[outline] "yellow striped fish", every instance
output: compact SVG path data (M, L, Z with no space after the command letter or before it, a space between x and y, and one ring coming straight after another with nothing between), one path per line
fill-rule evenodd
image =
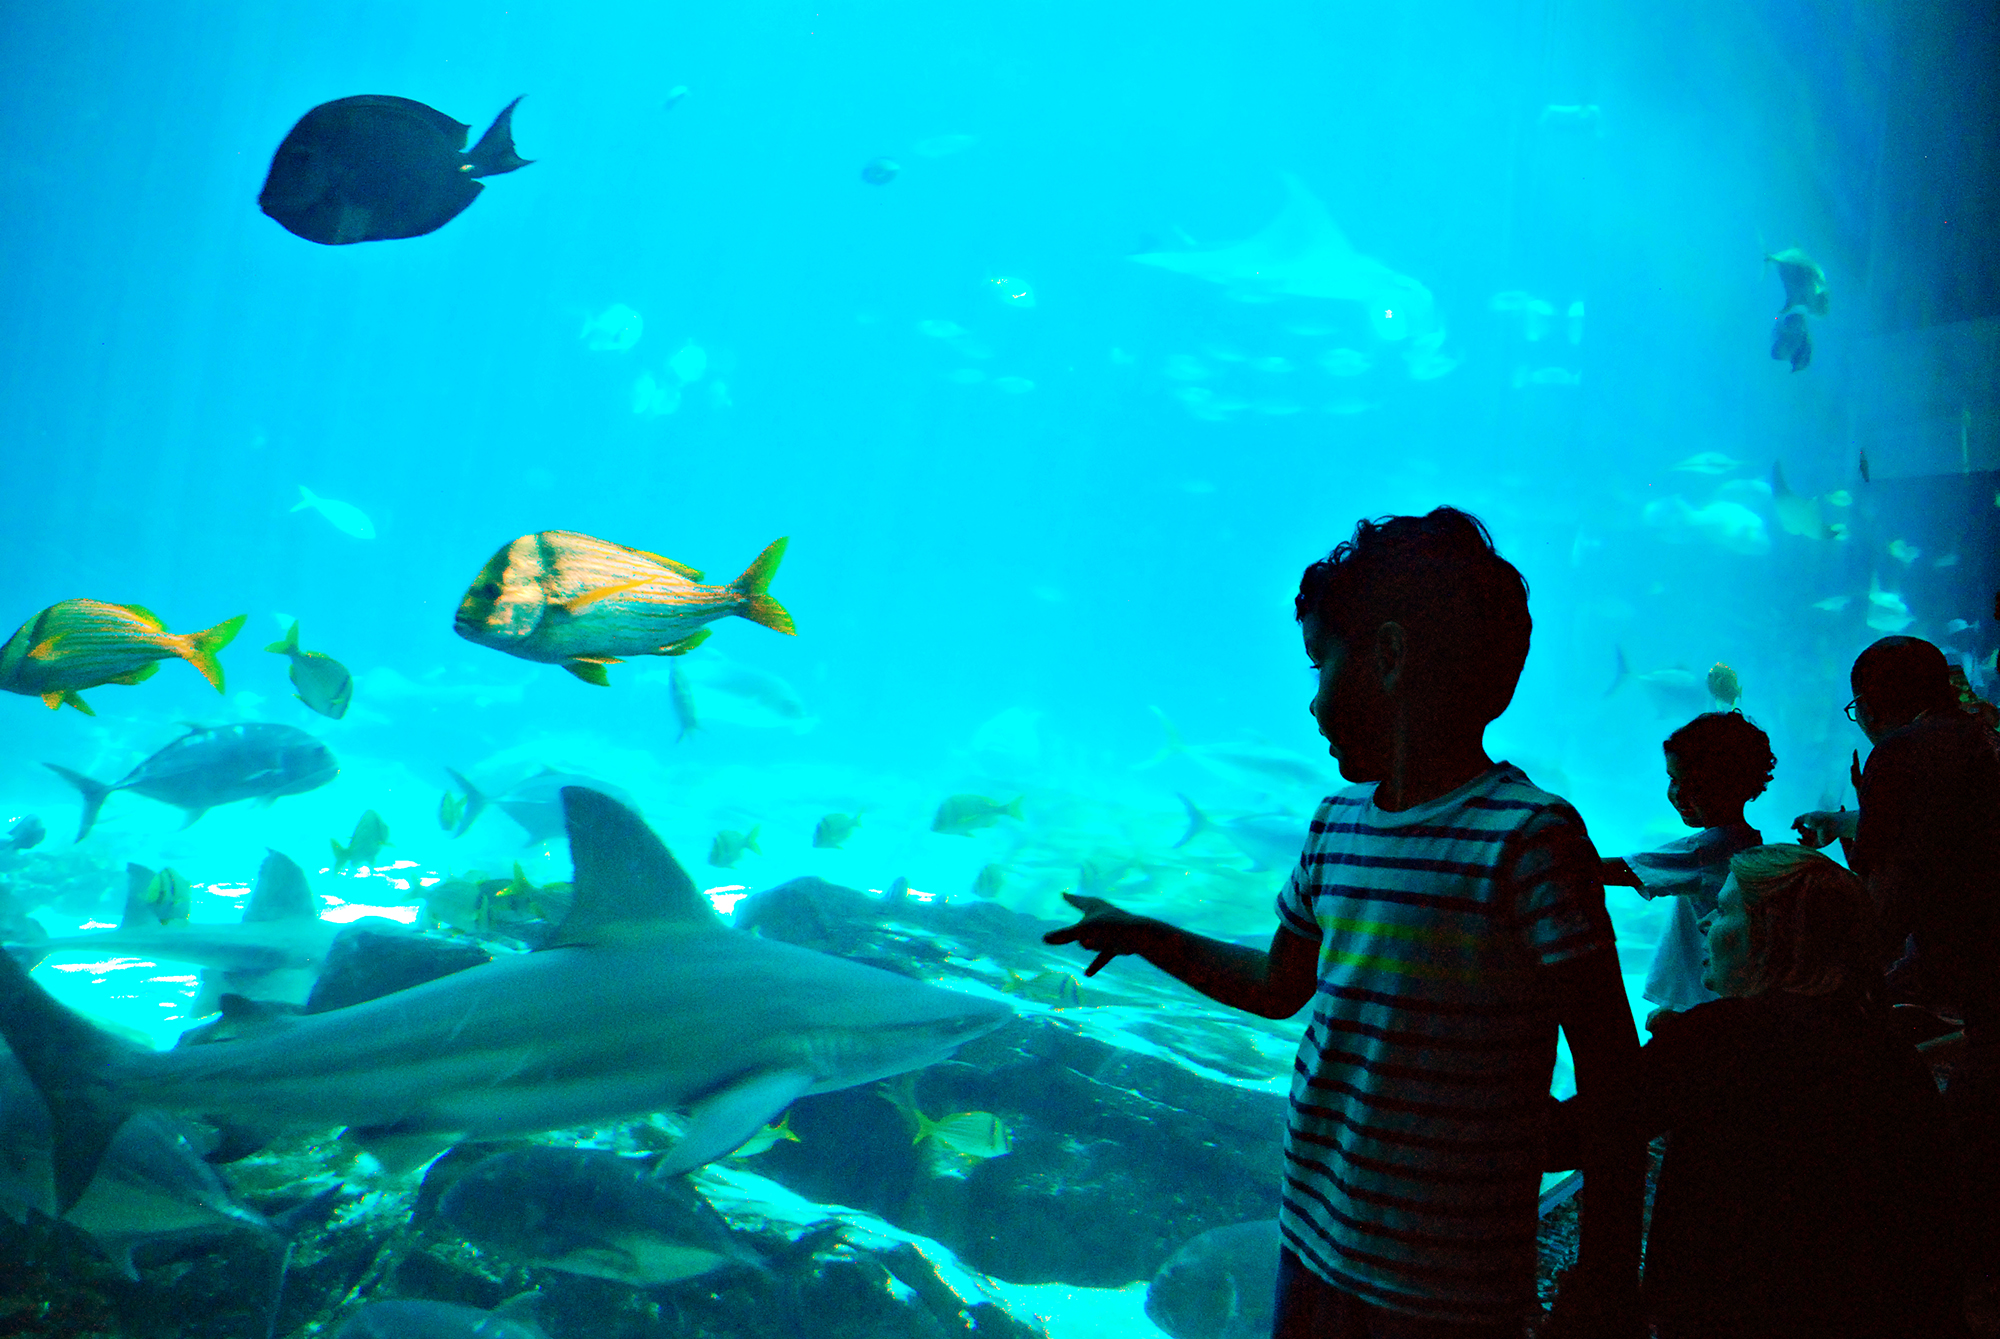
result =
M247 617L243 614L200 632L178 635L167 632L158 616L139 605L119 605L87 599L71 599L49 607L24 624L0 650L0 690L40 697L53 710L65 703L90 716L95 714L79 695L79 690L110 684L133 685L156 673L160 659L184 658L221 693L225 677L215 654L235 637Z
M572 532L546 531L519 537L498 551L476 577L458 608L454 626L461 637L527 660L558 664L586 683L609 685L605 667L628 655L681 655L709 636L705 624L733 614L790 636L796 632L790 615L765 592L788 544L782 538L771 543L736 581L722 586L701 585L702 573L672 559Z

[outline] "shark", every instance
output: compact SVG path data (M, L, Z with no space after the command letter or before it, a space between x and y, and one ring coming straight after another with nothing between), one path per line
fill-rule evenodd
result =
M684 1109L684 1133L655 1168L661 1176L689 1170L735 1151L797 1098L880 1080L940 1061L1012 1017L1012 1006L730 928L638 814L597 791L569 786L562 793L574 866L572 906L546 945L346 1008L270 1020L222 1042L155 1053L101 1030L48 995L13 957L0 954L0 1030L51 1109L58 1204L74 1204L113 1137L132 1113L154 1110L293 1129L340 1128L384 1157L413 1166L460 1140L508 1138Z
M162 922L145 896L152 871L128 866L129 890L125 913L117 929L89 931L6 946L8 952L31 968L51 954L84 953L102 957L135 957L189 964L203 969L203 990L194 1012L209 1013L223 992L261 1001L304 1005L332 944L347 926L320 919L317 901L300 866L280 852L270 851L261 865L241 922L193 923L180 919Z
M1318 198L1296 177L1285 175L1287 202L1277 217L1250 238L1217 248L1149 252L1131 256L1133 261L1224 286L1238 297L1253 301L1291 297L1353 302L1363 306L1376 336L1389 342L1440 336L1432 293L1420 281L1398 272L1380 260L1356 251Z

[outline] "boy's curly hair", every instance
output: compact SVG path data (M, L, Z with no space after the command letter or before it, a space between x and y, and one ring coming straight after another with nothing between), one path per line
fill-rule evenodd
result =
M1453 507L1440 507L1423 516L1395 516L1358 522L1353 536L1304 571L1294 605L1298 620L1352 645L1391 620L1402 626L1439 699L1483 723L1500 715L1511 700L1528 653L1531 631L1527 586L1517 569L1497 554L1488 530L1476 517Z
M1738 711L1704 713L1677 729L1664 741L1663 750L1681 762L1691 780L1719 800L1748 802L1765 792L1777 764L1767 734Z

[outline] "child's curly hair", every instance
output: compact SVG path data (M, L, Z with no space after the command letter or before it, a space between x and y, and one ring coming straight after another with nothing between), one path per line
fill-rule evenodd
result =
M1767 734L1737 711L1703 713L1673 732L1664 742L1663 749L1681 763L1689 779L1718 800L1750 802L1765 791L1777 765Z

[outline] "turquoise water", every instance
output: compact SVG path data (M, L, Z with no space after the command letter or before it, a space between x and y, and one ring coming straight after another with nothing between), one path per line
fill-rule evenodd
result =
M1917 93L1895 59L1941 59L1943 20L1790 5L1696 6L1668 33L1618 7L1262 3L199 6L13 8L0 130L9 312L0 375L10 416L0 491L8 627L72 596L145 604L178 633L247 613L220 697L185 666L86 694L96 717L0 700L0 815L41 814L51 854L70 841L76 799L43 761L112 781L195 722L280 721L325 740L342 772L322 790L201 818L122 794L68 861L122 889L122 864L172 865L201 887L196 917L228 918L268 847L291 853L341 902L408 907L427 879L474 870L566 878L565 844L532 845L498 812L456 839L436 819L450 766L496 792L549 766L619 786L719 898L810 873L850 887L975 895L1051 920L1075 887L1223 936L1266 936L1279 880L1217 833L1181 845L1184 795L1215 819L1306 818L1329 778L1290 602L1300 570L1370 516L1455 504L1479 515L1530 582L1536 633L1524 680L1487 746L1578 806L1606 855L1676 837L1658 743L1708 701L1688 684L1724 661L1778 754L1776 781L1748 817L1774 840L1801 810L1850 803L1846 666L1885 631L1935 639L1990 693L1999 542L1990 294L1925 234ZM733 578L772 539L791 540L771 590L797 620L796 638L729 618L683 663L701 724L683 737L664 660L611 666L606 689L455 637L451 612L496 547L543 529L578 530ZM458 219L418 239L322 248L280 229L255 203L275 145L310 106L360 92L414 97L481 131L511 97L524 170L496 178ZM187 1021L193 983L171 964L60 975L65 996L168 1041ZM1815 257L1832 293L1807 370L1768 357L1781 284L1763 256L1794 245ZM344 720L308 712L265 645L293 622L356 680ZM1609 893L1634 1006L1666 908ZM394 869L335 875L325 852L370 808L388 820ZM967 837L931 831L937 804L958 792L1021 801L1021 814ZM758 829L760 849L726 870L704 862L717 831ZM861 814L843 850L811 844L828 812ZM362 514L295 506L304 488Z

